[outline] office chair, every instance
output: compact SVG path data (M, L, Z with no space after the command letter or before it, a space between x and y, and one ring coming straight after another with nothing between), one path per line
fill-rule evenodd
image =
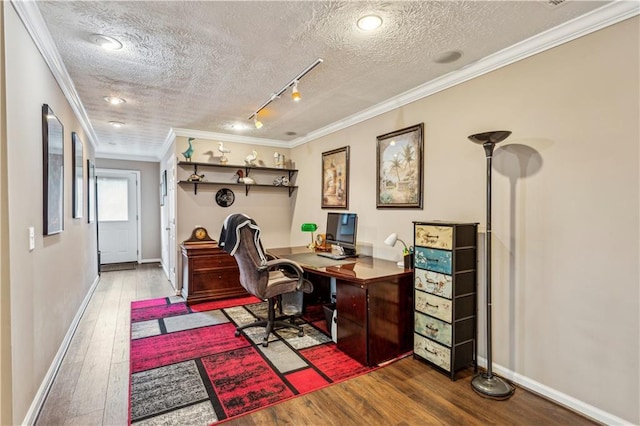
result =
M259 236L260 230L254 220L243 214L231 214L225 220L219 242L220 247L235 258L239 268L241 285L251 294L263 300L268 300L268 317L236 328L235 336L238 337L243 329L251 327L266 327L266 333L263 339L262 346L267 347L270 334L277 328L287 327L297 329L299 337L303 337L303 329L292 321L292 314L300 314L302 310L301 302L297 313L284 311L285 317L289 317L290 321L284 321L282 317L276 317L276 305L282 313L282 296L294 292L300 292L309 293L313 291L313 285L303 277L303 270L299 264L290 260L272 258L264 252Z

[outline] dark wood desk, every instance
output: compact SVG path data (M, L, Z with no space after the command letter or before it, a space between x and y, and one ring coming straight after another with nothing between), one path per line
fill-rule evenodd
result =
M399 268L395 262L365 256L337 261L320 257L305 247L268 249L269 253L279 257L293 260L300 264L307 274L307 278L314 283L315 288L326 288L324 281L331 278L336 278L337 340L338 348L365 365L373 366L392 359L413 349L413 296L412 269Z

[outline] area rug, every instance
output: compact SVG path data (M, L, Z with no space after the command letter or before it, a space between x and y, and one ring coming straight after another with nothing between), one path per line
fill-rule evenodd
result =
M322 309L308 309L304 316L295 322L304 328L304 336L299 338L295 329L281 329L271 336L268 348L261 345L265 329L260 327L246 329L243 335L235 337L235 326L255 321L256 317L266 316L267 303L253 297L211 302L187 306L181 298L174 297L132 302L131 313L130 388L129 424L137 425L183 424L194 425L209 425L254 411L372 371L340 351L328 335Z

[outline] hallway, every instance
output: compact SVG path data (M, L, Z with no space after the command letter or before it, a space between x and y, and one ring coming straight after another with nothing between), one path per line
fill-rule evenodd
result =
M139 264L135 270L104 272L81 320L36 423L38 425L126 425L128 409L130 316L131 301L161 297L174 296L174 291L159 264Z

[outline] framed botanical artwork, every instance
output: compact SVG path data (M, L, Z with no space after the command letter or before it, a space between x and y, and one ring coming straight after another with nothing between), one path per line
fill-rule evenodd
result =
M88 200L88 223L92 223L95 221L96 209L96 179L95 164L89 159L87 160L88 176L87 194Z
M72 132L72 157L73 179L72 191L73 195L73 218L82 218L83 214L83 201L84 173L83 144L76 132Z
M416 125L382 135L377 137L377 208L423 208L422 182L423 178L423 145L424 123Z
M321 208L342 209L348 209L349 177L349 146L322 153L322 188L321 192L322 196L321 204Z
M45 236L60 233L64 227L64 132L62 124L51 109L47 104L43 104L42 109L43 155L43 233Z

